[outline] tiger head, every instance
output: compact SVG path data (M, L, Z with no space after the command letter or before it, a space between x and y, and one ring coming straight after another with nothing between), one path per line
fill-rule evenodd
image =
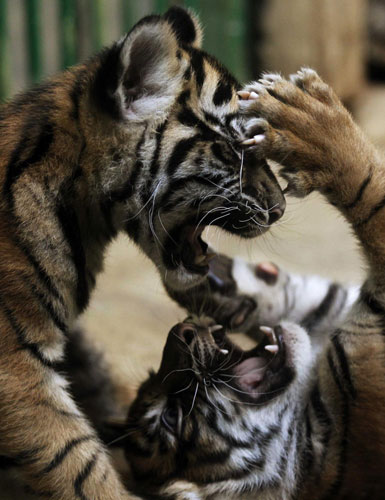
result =
M205 226L215 225L244 238L250 238L261 234L284 213L285 201L280 187L265 161L258 161L253 152L243 150L240 144L246 138L237 96L239 85L232 75L215 59L200 48L202 35L198 20L184 9L173 7L163 16L150 16L141 20L124 38L96 58L90 101L95 109L95 115L85 126L92 127L95 155L108 160L109 167L101 173L105 199L104 209L115 228L124 229L157 266L163 280L169 288L177 290L193 286L203 280L208 271L207 246L201 236Z
M188 319L174 327L169 333L158 373L152 373L139 389L137 397L131 405L123 435L125 452L136 482L145 494L155 491L167 498L168 485L175 485L178 481L200 491L199 495L190 498L232 497L245 492L258 493L258 498L290 498L295 488L302 458L301 453L296 454L294 441L289 439L293 433L304 429L295 429L306 401L306 395L312 363L309 337L300 326L289 324L273 329L266 328L258 345L249 351L243 350L230 340L221 326L213 324L212 319L202 318L198 320Z

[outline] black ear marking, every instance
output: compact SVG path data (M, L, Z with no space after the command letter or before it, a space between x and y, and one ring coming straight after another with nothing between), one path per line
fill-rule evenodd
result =
M197 32L195 24L193 19L189 13L183 8L174 6L167 11L164 16L165 18L170 24L174 32L179 43L183 44L192 45L196 41L197 37Z

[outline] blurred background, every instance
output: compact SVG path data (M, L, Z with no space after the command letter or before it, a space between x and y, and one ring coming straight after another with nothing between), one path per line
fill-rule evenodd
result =
M242 82L254 78L263 70L280 70L286 75L304 65L314 67L337 91L371 139L381 148L385 148L385 0L187 0L183 1L147 0L0 0L0 98L4 99L54 73L83 59L121 36L141 17L152 12L163 13L169 5L178 4L193 8L201 18L205 33L204 47L227 65ZM108 255L105 274L99 278L97 292L83 321L106 354L116 377L128 386L133 386L144 377L148 368L157 365L166 334L171 326L185 316L166 296L154 268L127 239L122 237L112 245ZM360 281L364 275L362 261L354 241L344 221L316 195L304 201L290 200L284 218L265 236L252 242L239 240L214 230L204 236L213 246L231 255L241 255L253 261L274 261L283 267L302 272L315 272L344 281Z

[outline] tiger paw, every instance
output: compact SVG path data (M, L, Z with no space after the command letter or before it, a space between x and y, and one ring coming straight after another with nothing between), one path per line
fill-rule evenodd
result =
M275 265L269 262L256 264L251 264L240 258L231 259L219 253L210 263L210 268L206 282L190 291L186 292L177 292L169 291L170 295L181 305L191 313L200 315L204 314L213 318L216 322L233 331L252 332L261 324L274 325L281 319L283 307L285 303L285 284L287 280L287 274L282 271Z
M287 80L278 74L266 74L258 81L248 85L238 93L241 112L246 117L245 132L246 139L241 144L246 148L251 148L282 165L281 174L288 182L288 191L297 196L304 196L315 189L325 193L340 190L341 177L351 175L349 169L360 168L357 159L361 157L364 150L362 136L349 114L333 91L313 70L305 68L293 75Z

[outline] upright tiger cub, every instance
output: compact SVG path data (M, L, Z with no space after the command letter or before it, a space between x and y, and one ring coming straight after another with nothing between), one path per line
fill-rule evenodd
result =
M299 197L317 189L339 209L351 226L363 248L368 266L367 279L360 289L342 287L316 277L305 278L288 274L269 264L254 266L222 256L211 261L208 281L185 293L172 294L193 312L206 312L215 319L190 318L174 327L169 334L159 371L145 381L130 409L123 438L127 456L140 489L153 494L151 498L194 499L257 498L261 500L383 500L385 496L385 198L385 163L365 138L332 90L312 70L304 69L287 80L278 75L267 75L241 92L242 103L253 138L244 143L246 147L255 147L260 154L280 162L290 190ZM235 345L218 322L259 337L259 344L246 352Z
M70 395L67 381L56 369L62 359L67 336L76 318L86 307L102 265L105 247L119 231L124 231L152 259L168 287L182 290L203 280L208 271L207 246L200 236L206 224L217 224L243 237L255 237L283 214L285 198L265 162L257 162L253 152L243 154L239 141L247 139L239 114L238 83L220 63L200 49L202 34L197 20L182 8L172 8L165 15L145 17L122 39L87 62L62 73L46 83L17 97L0 109L0 176L2 188L0 198L0 423L0 464L18 466L21 481L34 496L62 500L113 500L130 498L119 481L95 432Z

